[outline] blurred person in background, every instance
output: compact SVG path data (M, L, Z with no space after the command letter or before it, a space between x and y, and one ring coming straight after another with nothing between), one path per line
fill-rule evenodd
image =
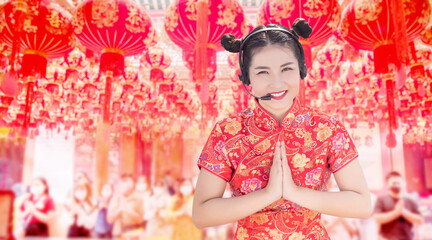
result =
M91 185L91 183L90 179L85 172L81 171L80 171L76 173L74 180L75 183L85 184L87 183Z
M199 240L203 238L203 231L197 228L194 224L192 218L192 209L193 203L194 189L191 181L187 179L179 179L178 191L176 193L173 197L170 206L171 219L173 223L173 233L171 239L176 240Z
M150 199L147 203L144 218L148 221L146 231L147 240L169 240L171 236L172 232L172 227L168 221L167 211L168 207L171 197L165 184L163 180L157 180L153 186L151 195Z
M147 211L151 195L147 179L145 176L141 176L139 177L138 177L135 190L136 195L140 198L141 198L141 203L143 206L143 219L142 217L143 222L143 226L145 227L147 223L147 221L144 217L146 211Z
M168 169L164 175L164 182L168 192L172 197L176 192L175 189L176 188L175 184L177 184L177 183L174 178L173 179L172 172L169 170Z
M406 196L404 189L405 189L405 183L400 173L394 171L387 174L386 181L387 193L378 197L375 205L373 217L379 225L379 232L381 237L386 240L407 240L414 239L413 224L422 224L423 220L422 216L420 215L418 203L412 199Z
M112 224L118 223L120 227L121 236L126 236L138 234L136 230L142 232L144 228L143 223L143 208L142 199L136 194L135 187L136 184L134 178L130 175L121 175L119 190L119 193L115 194L110 202L108 207L107 218L109 223Z
M92 194L91 187L89 181L83 181L79 180L74 183L73 194L71 201L67 203L65 207L69 215L69 219L71 220L71 224L68 229L67 237L91 237L91 231L94 226L95 222L95 209L94 205L92 201Z
M18 216L19 220L18 231L18 237L49 237L49 223L54 215L55 207L53 199L49 196L49 187L46 180L41 177L32 180L30 188L30 193L25 196L20 208Z
M97 214L96 221L94 229L95 234L97 238L112 238L112 233L113 225L109 223L107 217L108 207L110 202L113 195L113 191L114 191L112 184L108 184L110 183L104 185L101 192L101 196L97 203Z

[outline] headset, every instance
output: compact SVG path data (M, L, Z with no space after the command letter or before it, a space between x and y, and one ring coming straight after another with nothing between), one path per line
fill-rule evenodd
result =
M289 31L285 29L273 27L262 29L261 29L251 33L244 38L241 43L239 51L239 63L241 74L238 75L239 78L241 82L242 82L245 89L250 95L257 99L264 100L271 100L271 96L272 95L268 94L262 97L259 97L255 96L249 92L245 85L249 85L250 84L250 80L245 78L245 72L243 64L243 53L242 55L244 45L247 40L254 35L262 32L275 30L276 31L280 31L285 33L292 37L298 46L300 50L300 56L301 60L299 65L300 75L301 79L303 80L307 75L307 68L305 64L305 60L304 51L302 46L296 34Z

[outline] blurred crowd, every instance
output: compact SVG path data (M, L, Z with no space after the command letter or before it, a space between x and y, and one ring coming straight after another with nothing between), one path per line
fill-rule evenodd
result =
M16 199L15 206L14 234L17 239L28 236L43 237L53 236L53 231L57 232L56 237L81 238L85 237L100 238L151 239L185 239L189 240L200 239L214 240L233 239L235 224L229 224L200 230L195 227L192 220L192 207L195 183L194 179L174 179L168 174L164 179L156 181L150 185L147 178L143 176L136 178L130 175L123 175L114 183L109 183L103 186L99 194L92 193L92 181L83 173L78 173L75 179L73 186L66 201L62 203L55 203L51 197L48 182L43 178L34 178L27 191ZM323 215L322 220L332 240L351 240L398 239L432 239L432 223L423 217L417 200L408 197L401 192L403 181L401 176L394 173L387 176L387 193L379 197L373 196L375 207L373 216L368 219L349 219ZM329 191L339 191L333 178L327 187ZM227 187L226 197L230 197L230 192ZM405 233L408 238L397 238Z
M143 176L136 179L131 175L122 175L116 183L108 183L103 186L98 198L92 191L92 181L83 173L78 173L69 195L64 203L55 203L50 195L50 190L47 181L41 177L33 179L27 191L15 200L15 209L14 234L16 238L31 237L47 237L52 236L54 231L61 237L76 238L111 238L144 239L186 239L190 240L199 239L231 239L233 235L233 224L203 230L197 229L194 225L192 219L192 207L194 191L194 183L192 179L174 179L169 176L150 185L147 178Z

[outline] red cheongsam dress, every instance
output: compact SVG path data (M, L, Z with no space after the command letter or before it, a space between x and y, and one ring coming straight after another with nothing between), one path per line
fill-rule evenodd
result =
M268 181L270 168L273 160L276 142L281 139L285 144L287 157L294 181L297 185L325 192L325 185L331 174L336 172L358 157L358 153L348 133L342 124L333 117L307 107L301 106L297 97L292 106L283 118L280 125L276 119L256 102L250 109L245 109L241 113L229 117L216 123L203 149L198 162L198 167L206 169L229 183L234 197L247 194L265 187ZM245 239L258 240L269 239L298 240L302 239L317 240L330 239L321 221L321 214L282 198L258 212L238 221L236 233L234 239Z

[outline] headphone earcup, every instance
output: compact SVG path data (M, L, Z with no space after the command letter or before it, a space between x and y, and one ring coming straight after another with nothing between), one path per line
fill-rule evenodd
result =
M307 67L305 64L301 66L300 69L300 77L301 79L305 79L307 75Z

